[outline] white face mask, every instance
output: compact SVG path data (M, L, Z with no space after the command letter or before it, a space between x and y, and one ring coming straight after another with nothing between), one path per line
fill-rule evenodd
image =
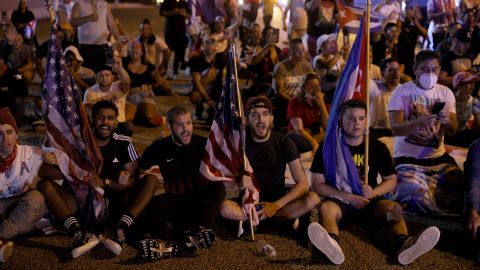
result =
M438 78L434 73L427 73L421 75L418 81L422 88L426 90L430 90L431 89L436 85Z

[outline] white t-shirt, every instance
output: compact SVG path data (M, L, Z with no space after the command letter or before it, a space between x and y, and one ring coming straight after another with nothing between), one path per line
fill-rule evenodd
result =
M110 33L108 28L107 21L107 15L109 7L107 2L100 0L97 1L97 5L95 7L88 1L83 0L79 0L76 4L80 10L79 17L88 16L92 14L96 11L98 14L98 21L90 21L84 24L78 26L78 36L79 44L100 45L107 43L107 39Z
M393 92L388 105L387 111L404 111L404 121L410 121L415 119L421 114L425 113L430 114L435 102L446 102L442 112L448 115L456 112L455 107L455 98L453 93L448 87L438 84L431 90L424 90L417 87L414 82L408 82L397 87ZM445 153L443 132L439 129L441 124L438 122L432 126L427 128L423 127L417 129L406 136L396 136L394 147L394 158L401 157L411 157L419 159L427 159L440 157Z
M145 60L153 65L157 67L162 63L163 56L161 53L166 49L168 49L168 47L164 40L160 37L155 35L155 40L154 44L150 45L145 42L144 44L145 50ZM137 37L137 41L141 39L141 37Z
M125 113L125 108L126 98L128 93L122 92L121 85L121 81L115 81L108 92L102 92L98 84L96 84L90 88L86 90L84 97L84 104L94 105L97 102L101 100L110 100L117 106L118 110L118 116L117 118L119 122L126 122Z
M370 102L370 109L369 113L370 121L370 127L380 129L391 129L389 118L387 110L388 104L393 91L390 92L380 81L376 81L370 80L369 90Z
M0 198L7 198L17 196L27 191L34 180L43 161L42 150L36 147L24 145L17 145L16 150L17 151L16 158L11 168L5 172L0 174Z

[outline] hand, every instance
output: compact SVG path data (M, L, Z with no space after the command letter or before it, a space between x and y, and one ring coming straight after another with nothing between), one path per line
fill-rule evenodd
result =
M316 153L318 148L319 148L319 146L318 142L314 141L310 144L312 144L313 150L312 148L313 153Z
M355 208L360 209L364 208L370 201L366 198L365 197L353 194L349 194L347 198L346 197L346 201L355 207Z
M363 197L368 198L366 199L371 199L375 197L375 195L371 186L367 184L368 185L362 185L362 191Z
M43 157L45 162L49 165L54 165L59 166L58 161L55 154L51 152L46 152L48 153L44 153Z
M90 17L90 21L94 22L98 21L99 17L98 13L96 12L95 12L91 14Z
M94 175L89 178L86 179L88 179L88 183L94 188L101 187L99 188L103 188L105 185L104 179L103 179L96 175Z
M324 94L320 91L316 91L313 96L314 98L314 99L318 105L320 105L324 104Z
M446 127L449 127L450 125L450 120L447 114L443 112L440 112L437 118L438 122L442 125Z
M480 218L478 214L477 210L473 209L474 210L470 210L470 212L467 217L467 222L466 226L470 232L472 237L472 239L476 240L477 230L480 225Z
M421 114L416 120L419 126L422 127L428 128L433 126L437 120L437 116L436 115L428 114Z
M118 179L118 184L126 186L128 183L129 185L130 173L130 172L126 170L121 170Z
M264 207L264 208L258 211L259 216L260 220L273 217L277 212L279 209L278 205L275 203L263 202L265 203L261 203Z
M112 67L112 70L117 73L119 73L119 69L120 71L122 67L122 61L120 57L114 57L114 63Z

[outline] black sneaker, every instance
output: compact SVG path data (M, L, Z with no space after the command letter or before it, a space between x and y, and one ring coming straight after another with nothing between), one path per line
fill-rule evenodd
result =
M140 241L139 240L140 252L142 257L147 259L156 260L160 259L165 258L173 257L177 255L179 251L179 245L173 242L168 242L159 240L149 239L145 239Z
M215 240L215 234L213 230L209 229L199 228L199 230L195 233L193 233L187 232L185 236L185 244L188 248L201 249L206 249L210 248Z
M84 232L79 232L75 233L75 238L73 244L73 248L71 252L73 258L76 258L88 252L94 248L100 241L94 234L92 234Z

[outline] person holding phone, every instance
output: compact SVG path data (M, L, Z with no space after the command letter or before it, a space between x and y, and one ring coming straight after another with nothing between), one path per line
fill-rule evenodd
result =
M455 97L450 89L437 83L440 70L440 59L438 53L428 50L423 50L416 55L414 68L416 76L416 80L398 86L392 93L387 109L389 115L392 132L395 136L394 151L393 155L398 175L398 185L391 198L407 205L407 210L424 214L452 212L459 213L463 207L462 173L453 158L446 153L444 143L444 134L452 135L456 132L458 125L456 116Z

